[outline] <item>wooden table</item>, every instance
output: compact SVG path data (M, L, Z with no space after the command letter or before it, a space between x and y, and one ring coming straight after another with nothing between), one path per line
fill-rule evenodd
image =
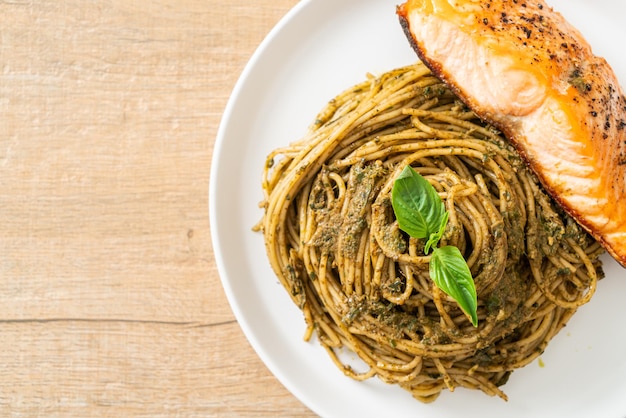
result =
M222 111L239 74L259 42L297 0L219 1L215 0L89 1L65 0L13 0L0 3L0 174L2 222L0 226L0 416L84 417L235 416L312 416L311 412L297 400L270 374L246 341L225 299L213 258L208 217L208 185L212 149Z

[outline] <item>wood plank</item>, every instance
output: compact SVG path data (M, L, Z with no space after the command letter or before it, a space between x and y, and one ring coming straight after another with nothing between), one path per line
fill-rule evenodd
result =
M246 2L179 0L81 2L69 0L31 2L18 0L0 3L0 190L0 381L0 412L12 416L80 417L89 416L311 416L311 412L283 388L267 370L246 341L224 297L213 257L208 220L208 182L214 140L222 111L237 78L255 48L279 18L297 3L293 0Z
M284 388L255 361L256 355L238 348L241 338L236 323L202 326L153 322L93 321L53 321L0 322L0 380L12 384L3 386L0 396L0 411L11 411L12 416L134 416L138 417L193 416L310 416L304 407L294 408L291 396L285 396ZM221 350L216 347L215 338L220 338Z

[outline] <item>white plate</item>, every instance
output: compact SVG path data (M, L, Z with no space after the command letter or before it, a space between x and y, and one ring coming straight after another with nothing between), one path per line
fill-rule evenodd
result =
M279 380L309 408L324 417L372 416L443 417L624 417L626 413L626 312L623 301L626 297L626 271L605 256L606 279L602 281L592 301L580 309L568 325L551 343L542 357L543 368L537 362L513 373L504 389L510 400L506 402L475 391L457 389L454 393L444 392L434 404L425 405L415 400L405 390L373 380L356 382L346 377L337 369L317 342L305 343L302 339L305 328L302 314L292 303L269 267L261 235L250 230L262 215L256 204L261 200L260 179L265 156L271 150L299 138L324 104L342 90L364 79L366 72L381 72L417 60L396 19L395 7L399 0L303 0L277 25L257 50L239 80L226 109L215 145L210 188L210 213L213 243L218 267L228 299L243 330L260 357ZM607 58L624 84L626 80L626 59L623 42L626 37L626 3L613 0L553 0L552 4L583 32L599 54Z

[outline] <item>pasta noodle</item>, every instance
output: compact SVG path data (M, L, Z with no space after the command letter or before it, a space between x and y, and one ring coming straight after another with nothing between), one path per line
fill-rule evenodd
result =
M304 312L307 341L315 334L336 365L348 376L361 380L376 376L386 382L400 385L420 401L431 402L444 390L464 387L507 398L501 388L512 371L534 361L580 306L590 300L602 273L598 258L604 250L547 196L513 148L491 127L482 123L424 65L420 63L373 76L337 96L323 109L302 139L270 154L263 174L264 216L255 229L262 230L270 264L295 304ZM394 180L407 163L434 185L445 203L450 219L441 243L457 246L465 257L475 280L478 296L478 327L472 326L455 301L437 288L430 279L423 241L408 237L399 229L392 210L390 194ZM346 348L357 354L368 370L360 373L341 360L341 350Z

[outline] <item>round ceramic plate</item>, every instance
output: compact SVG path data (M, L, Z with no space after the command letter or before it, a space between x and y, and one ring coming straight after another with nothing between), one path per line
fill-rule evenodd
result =
M623 302L626 297L626 271L608 257L604 257L606 275L592 301L581 308L567 326L551 343L539 361L515 372L503 388L510 401L488 397L477 391L458 389L453 393L444 392L435 403L426 405L414 400L408 392L374 378L364 382L354 382L337 369L316 341L305 343L302 338L305 328L301 312L295 307L269 267L261 234L252 232L252 227L263 215L257 204L261 199L261 174L266 155L273 149L287 144L301 137L317 113L327 101L346 88L363 80L368 72L377 73L417 61L403 34L395 14L396 0L302 0L274 29L256 51L241 77L226 108L215 145L210 188L210 217L216 260L226 293L238 321L255 350L278 379L307 406L323 417L369 416L444 417L625 417L626 413L626 315ZM594 47L596 53L607 58L623 83L626 79L626 55L622 44L626 37L626 3L613 0L553 0L551 4L579 28Z

